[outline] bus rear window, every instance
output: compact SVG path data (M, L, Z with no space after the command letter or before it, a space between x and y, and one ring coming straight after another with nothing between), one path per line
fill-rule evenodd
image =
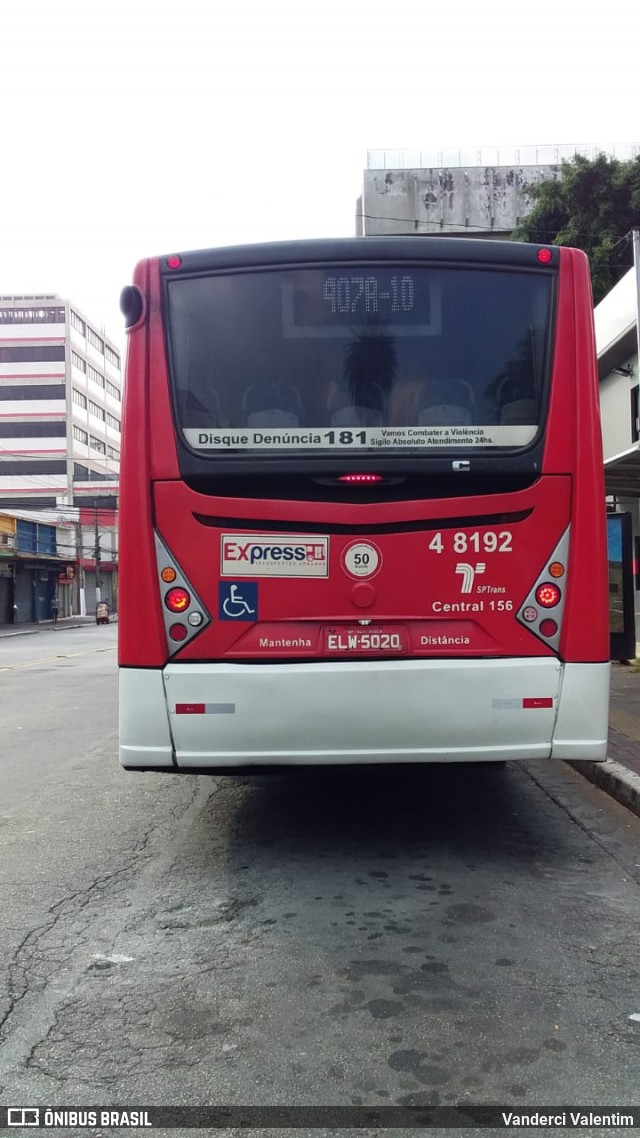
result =
M254 452L348 451L390 453L448 448L521 448L530 445L540 430L549 359L553 274L533 271L367 264L229 273L171 279L168 283L168 326L173 397L178 426L186 443L202 456Z

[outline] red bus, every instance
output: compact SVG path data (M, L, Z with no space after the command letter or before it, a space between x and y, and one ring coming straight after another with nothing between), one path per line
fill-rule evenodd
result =
M284 243L190 252L142 261L121 299L129 333L124 412L120 510L120 761L128 770L236 771L286 765L606 758L609 653L605 504L588 259L575 249L445 238L390 237Z

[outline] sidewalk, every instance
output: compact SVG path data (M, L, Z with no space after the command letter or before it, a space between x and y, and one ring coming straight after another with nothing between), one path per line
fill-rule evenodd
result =
M53 619L49 619L38 623L24 623L0 625L0 638L31 634L46 631L54 631ZM59 618L55 627L59 629L68 629L90 625L95 623L95 616L89 615L64 618Z
M611 667L611 696L609 722L609 739L608 758L605 763L576 762L571 764L578 771L640 817L640 667L636 672L633 666L624 666L614 663Z

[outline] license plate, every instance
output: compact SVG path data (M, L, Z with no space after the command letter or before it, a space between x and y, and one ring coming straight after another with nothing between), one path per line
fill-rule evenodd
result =
M407 635L405 626L388 626L376 628L340 626L323 628L324 650L325 654L347 654L368 655L401 654L407 650Z

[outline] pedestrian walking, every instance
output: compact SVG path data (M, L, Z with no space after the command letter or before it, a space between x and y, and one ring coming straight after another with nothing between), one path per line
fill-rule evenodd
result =
M51 612L52 617L54 626L56 625L59 613L59 604L57 596L54 595L51 600L50 604Z

